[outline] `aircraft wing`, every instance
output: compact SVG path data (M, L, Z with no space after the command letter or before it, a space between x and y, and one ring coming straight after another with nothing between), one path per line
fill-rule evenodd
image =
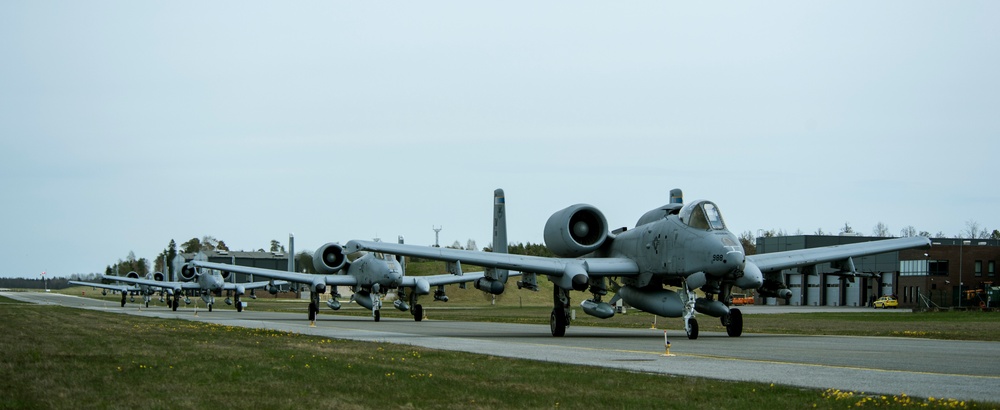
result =
M191 261L192 264L199 267L239 273L256 275L272 279L284 280L290 282L306 284L323 283L334 286L353 286L357 285L357 279L349 275L320 275L292 272L227 264L199 261ZM269 282L259 282L266 284Z
M460 262L473 265L503 269L520 272L545 274L554 277L561 277L569 271L575 271L581 268L591 276L633 276L639 273L638 267L634 261L626 258L556 258L500 253L484 252L370 241L352 240L345 245L345 252L351 253L363 250L450 262Z
M122 292L131 292L140 291L141 289L136 286L117 285L109 284L87 282L77 281L70 281L67 283L78 285L88 286Z
M857 257L883 253L912 248L930 247L931 243L927 237L910 237L830 246L752 255L746 257L747 261L755 264L763 272L770 272L802 266L838 261L853 257Z
M224 290L237 290L238 285L244 289L262 289L267 287L271 285L278 286L285 285L289 283L289 282L282 280L275 280L273 281L261 281L241 283L232 283L226 282L223 286Z
M179 282L159 281L141 278L132 278L115 276L101 275L106 280L112 280L119 281L136 285L142 285L164 289L201 289L196 283L188 282Z

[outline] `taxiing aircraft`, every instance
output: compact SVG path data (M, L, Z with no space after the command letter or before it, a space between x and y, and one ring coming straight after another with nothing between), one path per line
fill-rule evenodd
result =
M104 275L103 278L109 280L116 280L137 285L163 288L170 295L174 296L171 308L176 311L179 305L179 299L182 294L185 298L185 303L191 303L188 295L200 296L207 306L209 311L212 311L216 296L221 296L222 291L233 292L236 309L240 313L243 309L241 298L247 290L266 289L273 293L277 292L277 286L287 283L282 281L264 281L245 283L232 283L226 282L230 275L229 271L221 271L199 268L195 264L199 258L195 260L184 264L179 269L182 281L173 282L134 278L124 278ZM227 296L226 305L231 303ZM251 292L251 298L255 297Z
M476 287L503 292L507 270L524 272L524 277L517 286L537 291L536 274L546 275L554 284L553 309L549 318L552 336L563 336L570 323L570 291L589 291L593 296L580 304L584 313L606 320L615 314L612 304L619 298L633 307L664 317L683 317L689 339L698 338L697 312L720 318L729 336L741 336L743 329L742 314L738 308L730 308L732 286L757 290L761 296L788 298L792 295L781 278L780 270L829 262L846 275L857 275L852 258L904 249L931 246L928 237L902 238L746 256L737 236L728 230L718 207L712 201L698 200L684 205L681 190L671 190L670 203L645 213L632 229L621 228L609 232L606 218L596 207L586 204L576 204L556 212L546 221L543 234L546 246L559 257L554 258L466 251L356 240L349 241L344 247L347 252L370 251L445 261L454 264L465 263L492 268ZM505 200L503 190L497 189L494 196L494 215L504 214ZM610 304L601 300L610 289L616 293ZM694 289L701 289L706 297L697 297Z
M146 307L148 307L153 295L157 292L161 292L161 302L163 301L162 294L164 291L162 287L147 285L129 285L97 283L77 281L69 281L70 284L89 286L103 289L102 293L105 294L107 290L116 291L122 293L121 306L124 307L126 303L126 297L131 295L130 301L134 303L134 295L142 295ZM145 275L147 280L156 281L162 281L164 278L163 274L159 272ZM132 279L140 279L138 272L130 271L125 278ZM121 280L121 277L103 275L104 279L115 281Z
M400 311L410 311L415 321L423 320L423 306L418 303L418 296L429 294L432 286L437 286L433 296L436 301L448 301L444 286L450 284L474 282L483 278L486 272L463 272L459 264L448 264L449 274L422 276L405 276L405 258L379 252L366 253L353 261L349 261L343 247L336 243L327 243L315 251L313 259L314 268L322 274L307 274L201 261L193 261L194 266L254 275L304 284L310 288L311 302L309 306L309 320L314 322L319 311L320 295L326 292L326 286L333 286L327 305L334 310L339 310L341 306L335 286L351 286L355 292L352 300L371 311L375 321L380 321L383 294L397 288L397 298L392 305ZM503 248L494 252L507 251ZM404 242L401 236L399 242Z

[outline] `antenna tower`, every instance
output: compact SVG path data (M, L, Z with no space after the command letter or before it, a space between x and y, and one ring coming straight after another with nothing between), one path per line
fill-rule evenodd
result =
M432 225L432 228L435 232L435 247L440 247L439 244L439 233L442 229L444 227L433 227Z

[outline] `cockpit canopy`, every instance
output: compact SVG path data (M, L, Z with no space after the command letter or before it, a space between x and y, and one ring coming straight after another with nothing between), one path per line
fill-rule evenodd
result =
M679 216L682 222L694 228L706 230L725 230L726 227L720 212L715 204L710 201L704 200L700 200L689 203L681 209Z

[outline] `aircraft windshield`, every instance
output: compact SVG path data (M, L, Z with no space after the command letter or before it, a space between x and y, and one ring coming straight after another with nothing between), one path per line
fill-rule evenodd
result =
M700 229L709 230L722 230L726 229L721 215L716 205L707 201L703 201L692 205L688 210L688 214L684 215L684 220L689 226Z

